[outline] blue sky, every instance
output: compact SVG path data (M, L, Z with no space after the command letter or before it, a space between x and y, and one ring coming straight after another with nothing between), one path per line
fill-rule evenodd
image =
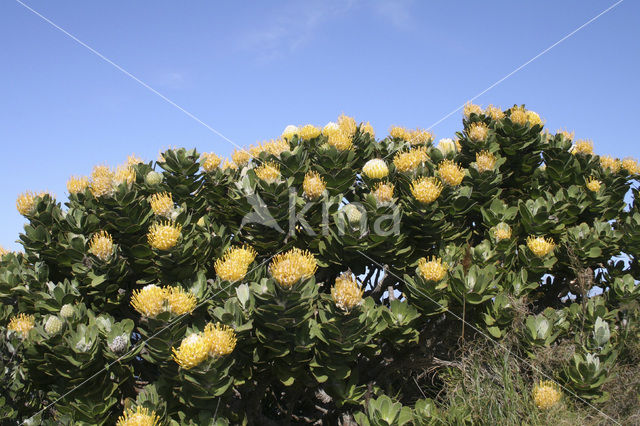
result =
M278 136L288 123L323 125L344 112L360 121L370 121L379 136L384 136L391 124L426 128L616 2L612 1L559 2L555 1L519 2L324 1L220 2L102 2L25 0L25 3L241 146ZM15 210L15 196L26 190L50 190L62 201L66 195L65 183L70 175L88 174L95 163L118 165L132 152L147 160L155 159L159 149L178 145L228 155L234 146L62 33L15 1L0 2L0 171L0 245L13 250L25 220ZM593 138L597 153L640 157L640 148L637 142L640 50L640 3L627 0L477 99L476 103L509 106L522 103L541 114L550 130L562 128L576 131L577 138ZM437 138L450 137L462 126L459 111L433 128Z

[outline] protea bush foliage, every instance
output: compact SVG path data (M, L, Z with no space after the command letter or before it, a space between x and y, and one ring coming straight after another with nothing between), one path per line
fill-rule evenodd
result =
M480 419L454 404L460 393L450 385L469 346L484 344L519 361L518 381L527 391L519 395L532 414L573 408L603 409L611 396L607 386L621 366L638 363L640 275L640 204L635 187L640 171L637 161L596 155L592 142L577 140L567 131L547 132L539 115L518 105L506 110L467 104L458 138L436 141L429 131L395 126L381 139L369 124L344 116L324 127L289 125L279 139L234 151L231 160L190 149L168 149L150 163L134 157L115 169L100 164L89 177L72 177L68 183L68 200L63 205L49 193L26 192L18 197L17 208L27 221L20 239L24 251L0 253L1 388L0 417L17 424L301 424L305 423L386 425L472 422Z

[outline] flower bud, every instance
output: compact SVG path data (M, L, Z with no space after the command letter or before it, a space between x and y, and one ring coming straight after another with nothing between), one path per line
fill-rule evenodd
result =
M163 181L163 176L160 172L150 171L145 177L145 182L146 184L151 186L155 186L159 184Z

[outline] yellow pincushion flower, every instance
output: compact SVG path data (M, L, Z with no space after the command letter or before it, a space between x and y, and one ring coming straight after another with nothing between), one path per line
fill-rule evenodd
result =
M270 184L274 183L279 180L281 175L279 166L274 163L270 162L268 163L264 163L259 167L254 170L257 177L262 180Z
M167 300L167 290L153 284L149 284L139 290L134 290L131 299L131 304L135 310L144 316L153 318L165 311L165 303Z
M601 188L602 182L597 179L593 177L589 177L587 181L586 185L589 190L593 192L599 192Z
M416 200L426 204L435 201L439 197L443 187L439 179L432 177L422 177L411 182L411 191Z
M627 157L622 160L621 164L623 169L624 169L630 174L636 174L640 173L640 165L639 165L637 160L633 158L629 157Z
M237 170L238 168L238 166L234 163L225 158L222 164L221 169L224 170L230 169L231 170Z
M503 119L505 115L501 108L493 106L494 105L489 105L485 110L484 114L491 117L494 120L498 120Z
M443 160L438 166L438 172L442 181L446 184L451 186L455 186L460 185L465 175L464 169L451 160Z
M174 204L173 199L171 193L164 192L162 193L157 193L152 195L150 199L150 204L154 214L161 216L168 217L170 216L174 209Z
M181 367L185 369L190 369L196 367L208 358L210 346L209 341L203 333L193 333L183 339L178 349L172 348L174 361Z
M301 280L309 278L314 275L317 268L316 258L310 252L301 250L296 247L286 252L276 255L269 266L269 271L274 280L282 287L287 289L292 287Z
M368 177L372 179L381 179L387 176L389 172L388 166L384 160L376 158L371 160L367 161L363 167L363 173Z
M133 166L134 165L143 163L143 160L139 157L137 157L135 153L130 154L132 155L127 156L127 163L125 163L129 166Z
M476 169L481 173L486 171L490 171L494 169L496 163L496 159L494 155L487 151L482 151L476 154Z
M420 145L427 144L434 140L434 134L428 130L420 129L418 128L409 132L409 140L412 145Z
M299 134L302 139L309 140L313 139L321 135L321 130L315 126L311 125L312 124L308 124L304 126L299 130Z
M240 167L245 166L250 160L252 158L250 153L246 150L244 149L240 150L234 149L233 153L232 154L232 159L235 164Z
M337 123L341 131L350 137L350 138L354 136L357 130L357 124L354 118L344 115L346 114L341 114L338 118Z
M335 279L335 284L331 290L331 295L334 302L337 307L343 310L348 311L361 304L364 291L357 282L352 273L345 272Z
M467 131L469 137L473 142L477 142L484 141L487 137L489 129L485 123L479 122L471 124Z
M328 137L332 134L340 131L340 127L337 123L333 122L330 122L326 124L322 130L322 134Z
M113 194L115 174L108 166L95 166L92 170L89 187L94 197L99 197L108 196Z
M32 315L28 315L21 313L11 318L7 328L12 331L18 333L22 339L26 338L28 335L30 330L34 328L35 322L35 317Z
M536 112L529 110L526 113L527 119L529 123L533 126L534 125L540 125L542 124L542 120L539 115Z
M575 133L574 131L570 132L566 130L558 130L557 133L563 135L564 138L569 140L573 140L575 135Z
M482 108L478 105L476 105L470 102L467 102L464 107L463 111L463 115L467 118L468 118L472 115L470 114L475 114L479 115L483 113Z
M221 158L214 153L203 153L201 156L200 161L202 168L207 172L211 172L215 170L220 166L221 162Z
M281 137L285 139L290 140L297 134L299 134L299 130L300 131L298 127L294 125L288 125L284 130L281 136Z
M418 269L423 278L428 281L438 282L445 278L446 274L447 274L448 266L446 262L442 262L443 259L432 256L430 260L423 258L419 259Z
M234 282L242 280L247 274L249 265L253 262L257 253L255 251L252 247L246 246L227 249L223 257L215 261L214 267L217 275L221 280L226 281Z
M339 131L329 134L328 139L328 144L336 148L337 150L342 151L349 150L352 146L352 140L350 135L340 129Z
M290 151L289 143L282 139L275 139L277 140L272 140L264 144L264 150L274 156L279 157L281 153Z
M217 323L215 324L209 323L205 326L204 335L209 345L208 355L213 358L218 358L232 353L237 343L235 332L231 327Z
M81 177L71 176L67 182L66 186L69 193L74 194L84 192L89 185L89 179L85 176Z
M21 215L26 216L34 212L36 199L39 195L30 191L28 191L19 195L16 201L16 207L18 211Z
M376 200L379 205L384 205L388 204L393 200L394 190L394 184L379 182L376 186L373 194Z
M397 126L391 126L390 130L389 131L389 135L394 139L398 139L407 141L410 140L411 136L411 132L407 129L405 127Z
M165 296L168 303L169 311L176 315L181 315L193 312L197 303L196 297L191 293L186 291L180 287L165 287Z
M510 119L513 123L521 125L525 125L528 121L528 117L526 112L524 108L520 107L513 107L510 111Z
M160 418L156 415L155 411L149 411L147 407L137 406L135 409L131 408L127 409L118 420L116 426L156 426L160 425Z
M249 151L252 157L253 158L257 158L263 152L265 152L265 148L263 144L259 142L258 142L256 146L252 145L249 147Z
M10 251L5 249L4 247L0 246L0 258L1 258L5 255L9 254L10 252Z
M493 235L496 240L499 241L507 239L510 239L512 235L512 231L511 227L507 224L503 222L501 222L494 227L492 231L493 231Z
M147 236L149 244L154 248L161 250L167 250L175 246L181 234L182 225L176 224L172 222L165 222L163 223L154 223L150 228Z
M132 185L135 181L136 176L135 171L131 166L125 164L117 167L113 180L114 180L115 184L119 185L121 184Z
M534 402L539 409L547 410L556 405L562 399L562 393L557 384L551 381L541 381L535 385L532 394Z
M404 152L400 152L395 155L393 161L396 168L399 172L408 172L413 171L427 159L427 155L426 151L423 146L422 148L417 148Z
M103 230L94 234L91 239L89 245L89 251L94 255L100 259L104 261L108 260L112 255L114 251L114 247L112 237L105 231Z
M540 257L544 257L553 251L555 247L555 244L551 238L539 237L529 236L526 241L528 247L535 256Z
M591 140L580 140L576 141L571 150L572 154L592 155L594 154L593 143Z
M454 139L446 138L442 138L438 143L437 148L442 154L446 155L450 153L455 153L460 148L458 147L459 143L458 142L453 140Z
M319 198L324 192L326 188L326 183L322 177L318 173L314 171L310 171L305 174L305 177L303 183L303 188L304 196L311 200Z
M367 134L371 137L369 138L375 139L375 132L373 128L370 123L371 122L366 122L360 126L360 130L361 134Z
M616 174L620 170L621 166L621 162L617 159L614 158L610 156L603 156L601 157L600 158L600 164L603 169L607 169L612 172Z

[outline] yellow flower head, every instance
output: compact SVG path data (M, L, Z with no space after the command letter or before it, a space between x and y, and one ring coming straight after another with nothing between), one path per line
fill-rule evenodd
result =
M477 122L471 124L467 131L469 137L473 142L477 142L484 141L487 137L489 129L485 123L481 122Z
M172 348L174 362L184 369L190 369L195 367L200 364L208 358L210 346L209 341L203 333L193 333L183 339L178 349Z
M553 251L555 247L555 244L551 238L539 237L529 236L526 241L528 247L535 256L540 257L544 257Z
M476 105L470 102L467 102L464 107L463 111L463 115L467 118L468 118L473 114L477 114L479 115L483 113L482 108L478 105Z
M636 174L640 173L640 165L639 165L637 160L633 158L629 157L627 157L622 160L621 164L623 169L624 169L630 174Z
M376 158L371 160L367 161L363 167L363 173L368 177L372 179L381 179L387 176L389 172L388 166L384 160Z
M510 239L512 234L512 230L510 226L502 221L493 228L493 235L496 240L499 241L507 239Z
M375 132L373 128L370 123L371 122L365 122L367 123L363 123L360 127L360 130L361 134L367 134L369 135L371 139L375 139Z
M211 172L215 170L220 166L221 162L221 158L214 153L202 153L200 160L201 167L207 172Z
M464 169L451 160L443 160L438 166L438 172L442 181L446 184L451 186L455 186L460 185L465 175Z
M405 127L395 126L391 126L391 127L389 131L389 135L394 139L398 139L407 141L410 140L411 136L411 132L407 129Z
M311 125L312 124L308 124L300 128L299 132L302 139L309 140L316 138L321 135L321 130L315 126Z
M35 322L35 317L32 315L28 315L21 313L11 318L8 325L8 329L15 332L19 334L22 339L26 338L30 330L34 328Z
M420 165L427 160L427 154L425 149L423 147L419 148L415 148L405 152L398 152L394 157L393 161L396 168L399 172L408 172L413 171Z
M586 185L589 190L593 192L599 192L601 188L602 184L602 182L597 179L593 177L589 177L587 181Z
M237 170L238 168L238 166L234 163L225 158L221 166L222 170L226 170L228 169L233 170Z
M67 182L67 189L70 194L74 194L84 192L89 185L89 179L85 176L81 177L71 176Z
M350 138L354 136L357 130L357 124L354 118L344 115L346 114L341 114L338 118L337 123L341 131L350 137Z
M557 404L562 399L562 393L557 384L551 381L541 381L535 385L532 394L534 402L539 409L547 410Z
M454 153L459 150L459 143L449 138L442 138L438 143L437 148L442 154L446 155L450 153Z
M153 318L165 311L165 302L167 299L167 290L153 284L149 284L139 290L134 290L131 299L131 304L135 310L144 316Z
M610 156L601 156L600 159L600 164L603 169L607 169L612 172L616 174L620 170L621 166L621 162L617 159L614 158Z
M215 324L209 323L205 326L204 335L209 345L209 350L208 354L210 357L217 358L227 355L233 352L237 342L235 332L231 327L217 323Z
M265 147L262 143L258 142L255 146L253 145L249 146L249 151L252 157L253 158L257 158L263 152L265 152Z
M531 126L536 125L542 125L542 120L539 115L536 112L529 110L526 113L527 119Z
M571 150L573 154L592 155L594 154L593 143L591 140L579 140L574 143L572 150Z
M570 132L566 130L558 130L557 133L563 135L564 138L569 140L573 140L575 135L575 133L574 131Z
M135 181L136 176L135 171L131 166L125 164L117 167L114 177L114 181L117 185L124 184L131 186Z
M498 120L503 119L505 115L501 108L493 106L494 105L489 105L485 110L484 115L489 116L494 120Z
M337 150L342 151L349 150L352 146L352 141L351 136L340 129L339 131L329 134L328 139L328 144L336 148Z
M299 130L300 131L298 127L293 125L290 125L286 126L281 136L281 137L285 139L290 140L297 134L299 134Z
M182 225L176 224L167 221L163 223L154 223L150 228L147 236L149 244L154 248L161 250L167 250L175 246L181 234Z
M16 206L18 211L21 215L26 216L34 212L35 207L35 203L36 199L39 195L30 191L28 191L19 195L16 201Z
M324 127L322 131L322 134L328 137L332 134L333 134L340 131L340 127L337 123L333 122L328 122Z
M281 175L279 166L277 164L270 162L267 163L263 163L260 167L258 167L254 170L257 177L262 180L270 184L275 182L279 180Z
M245 166L245 165L249 163L250 159L252 158L250 153L247 150L243 149L239 150L235 149L234 150L232 154L232 159L235 164L239 167Z
M4 247L0 246L0 258L1 258L5 255L9 254L10 252L10 251L5 249Z
M249 265L253 262L257 253L255 251L251 246L244 246L242 247L229 248L222 257L215 262L214 267L217 275L221 280L226 281L234 282L242 280L247 274Z
M152 195L150 199L151 208L155 214L160 216L169 217L174 209L174 204L173 199L171 193L164 192L162 193L157 193Z
M168 303L169 311L176 315L181 315L193 312L197 304L197 300L195 296L181 287L165 287L165 296Z
M411 192L416 199L422 203L430 203L434 201L439 197L443 187L441 181L435 177L421 177L421 178L413 180L411 184Z
M274 156L279 157L281 153L290 151L290 147L289 143L282 139L275 139L277 140L272 140L264 144L264 150Z
M422 145L427 144L434 140L434 134L428 130L418 129L413 130L409 132L409 140L412 145Z
M446 262L442 262L441 258L437 258L433 255L429 261L424 257L419 260L418 268L420 273L425 280L428 281L438 282L445 278L446 274L447 274L448 266Z
M482 151L476 154L476 166L477 170L481 173L486 171L490 171L494 169L496 163L496 159L494 155L487 151Z
M143 163L143 160L139 157L137 157L135 153L133 153L127 157L127 163L125 163L129 166L131 166Z
M331 295L334 302L337 307L343 310L348 311L361 304L364 291L357 282L354 275L351 273L345 272L335 279L335 284L331 290Z
M510 113L510 119L513 123L521 125L525 125L528 121L528 117L526 112L524 108L515 106L517 107L515 107L511 108Z
M95 166L93 169L91 174L89 187L94 197L99 197L111 195L113 193L115 174L108 166Z
M269 271L274 280L282 287L287 289L292 287L301 280L309 278L314 275L317 268L316 258L310 252L301 250L296 247L286 252L276 255L269 266Z
M138 406L135 409L131 408L127 409L119 418L116 426L156 426L160 424L160 418L156 414L154 410L150 412L146 407Z
M308 171L305 175L303 183L303 190L304 194L308 199L313 200L319 198L324 192L326 188L326 183L322 177L318 173L314 171Z
M105 231L103 230L99 232L94 234L91 239L89 245L89 251L94 255L100 259L104 261L108 260L114 252L114 247L112 237Z
M391 203L394 193L394 184L388 183L378 182L373 193L376 200L379 205L385 205Z

